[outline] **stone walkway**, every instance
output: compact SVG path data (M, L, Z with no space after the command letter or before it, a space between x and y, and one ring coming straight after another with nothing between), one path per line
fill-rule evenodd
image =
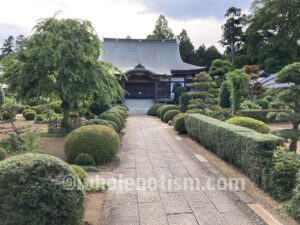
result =
M241 201L233 191L214 189L210 191L211 186L215 187L217 183L222 189L224 182L219 183L218 178L222 177L219 171L187 145L179 136L174 134L169 127L161 122L156 118L145 116L131 116L128 118L118 157L120 161L118 166L114 169L114 175L117 180L117 188L111 187L108 192L104 207L102 214L101 225L202 225L238 225L265 224L249 208L245 203ZM125 188L125 184L127 184L129 188Z

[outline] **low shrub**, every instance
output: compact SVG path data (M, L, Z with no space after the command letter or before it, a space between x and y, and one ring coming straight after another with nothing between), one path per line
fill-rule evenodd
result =
M258 98L257 103L262 109L269 109L269 101L268 101L265 99L259 99Z
M180 96L179 101L180 111L184 113L188 110L188 108L189 102L192 98L189 93L184 93Z
M288 201L283 204L283 208L285 212L286 213L292 217L297 221L300 221L300 206L299 208L300 202L300 182L296 187L293 192L293 196L291 200Z
M242 104L241 102L241 109L262 109L262 107L255 103L249 100L245 100Z
M6 157L6 152L4 148L0 147L0 161L4 160Z
M48 104L49 109L54 110L55 113L57 114L61 114L63 113L62 102L60 101L55 101Z
M272 109L254 109L250 110L240 110L238 111L238 115L244 117L248 117L262 121L266 123L275 122L275 119L273 118L269 118L267 117L268 113L273 112L279 113L280 112L286 112L289 110L282 109L284 110Z
M5 120L10 120L11 118L11 116L9 112L5 111L2 113L2 119ZM13 119L13 118L12 117L12 119Z
M113 127L116 132L118 132L118 125L114 122L110 120L104 120L110 123Z
M87 172L101 172L101 170L93 166L80 166Z
M203 146L214 152L223 159L235 165L239 168L246 174L260 187L264 187L268 186L264 183L268 181L269 174L267 172L272 165L273 152L276 147L283 144L283 139L270 134L262 134L250 129L223 122L207 116L199 114L185 114L185 125L189 136L200 142Z
M168 111L164 114L163 121L167 123L170 121L172 121L175 116L181 113L179 110L170 110Z
M117 129L119 133L122 129L123 128L122 123L118 116L110 114L104 113L105 114L101 114L99 117L99 119L107 120L110 121L114 122L117 126Z
M129 109L126 105L122 104L113 104L112 107L117 107L115 106L121 107L127 110L128 112Z
M99 164L109 162L113 160L116 154L119 147L120 142L118 134L111 128L101 125L90 125L88 126L84 126L74 130L66 137L65 141L64 152L65 150L66 159L71 163L75 163L75 158L81 153L87 153L91 155L94 159L96 164Z
M121 109L115 108L110 109L108 112L117 113L120 115L121 115L122 119L125 121L127 117L127 112Z
M76 173L80 180L83 185L86 185L88 177L86 172L85 171L81 166L75 165L71 165L71 167Z
M163 104L158 108L157 113L157 117L161 118L160 117L160 115L162 108L166 105L168 104Z
M69 116L72 120L73 119L79 118L79 113L77 112L69 112Z
M22 113L26 108L26 106L25 105L17 104L18 105L17 112L18 114L22 114Z
M227 120L233 117L234 116L231 111L231 109L222 109L224 108L216 110L210 111L208 112L208 116L212 117L213 118L223 121Z
M29 112L33 113L33 112L37 114L35 110L31 109L25 109L22 113L23 117L25 117L25 114Z
M157 116L157 112L160 106L165 105L161 103L157 103L159 104L155 104L150 107L147 112L147 115L152 116Z
M103 102L98 102L100 103L92 103L89 107L89 111L96 115L99 115L104 112L110 109L111 107L111 105L109 104L107 104Z
M89 154L85 153L81 153L75 158L74 162L76 165L85 166L95 166L95 162L94 157Z
M178 114L174 117L172 123L173 121L173 126L176 131L182 134L185 133L186 133L186 131L184 117L185 114L183 113L179 113L181 114Z
M187 89L184 87L177 87L174 92L174 102L175 104L179 104L179 100L181 95L186 92L187 92Z
M33 106L28 109L30 109L35 111L37 115L38 114L42 114L46 109L48 107L45 105L36 105L38 106ZM23 114L24 116L24 113Z
M69 187L74 187L73 181L80 181L74 170L65 162L55 157L47 155L29 153L23 155L15 156L0 162L0 199L1 197L0 205L1 225L23 224L38 225L42 224L53 225L79 225L84 215L84 200L85 194L83 188L66 188ZM61 178L71 177L74 179L63 179Z
M115 129L115 128L109 121L100 119L93 119L88 121L87 120L86 125L103 125L109 127L113 129ZM117 132L118 132L118 130L114 130Z
M246 117L235 117L225 121L227 122L235 125L244 127L257 131L257 132L266 134L270 132L270 127L263 122L252 118Z
M24 113L24 116L25 120L34 120L35 116L36 116L36 112L33 110L26 110L28 111Z
M179 107L175 105L165 105L164 107L163 105L160 111L160 115L159 115L161 120L163 120L163 118L166 112L172 110L179 110Z

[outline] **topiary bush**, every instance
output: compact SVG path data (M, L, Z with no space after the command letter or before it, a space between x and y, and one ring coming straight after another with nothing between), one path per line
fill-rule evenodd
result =
M270 132L270 127L263 122L258 120L252 119L254 118L244 117L235 117L225 121L231 124L233 124L239 126L246 127L256 131L260 133L264 133L266 134Z
M164 114L163 121L167 123L170 121L174 120L173 119L176 115L182 113L178 110L170 110L168 111Z
M223 108L230 108L231 106L230 98L231 92L230 87L231 89L231 85L229 81L226 81L222 83L220 88L219 91L219 106Z
M157 113L157 117L161 118L160 117L160 113L163 107L164 106L168 104L163 104L158 108Z
M268 118L268 114L271 113L287 113L288 111L289 110L281 109L253 109L249 110L239 110L238 113L239 116L248 117L262 121L266 123L275 122L275 118Z
M0 148L0 161L5 160L6 156L6 153L5 148L4 150L1 146Z
M118 125L114 122L110 120L104 120L110 123L113 127L116 132L118 132Z
M121 109L115 108L113 108L109 110L108 113L110 112L114 113L118 113L122 118L124 121L126 120L127 116L127 112Z
M84 200L85 194L81 184L78 189L74 184L79 183L80 184L78 176L72 168L65 162L55 157L47 155L30 153L22 155L16 156L0 162L0 212L2 225L19 225L23 224L38 225L44 224L51 225L79 225L84 215Z
M28 112L34 113L32 112L36 113L36 111L32 109L25 109L22 113L23 117L25 117L25 114Z
M86 172L85 171L81 166L75 165L71 165L71 168L75 171L78 176L80 180L83 185L86 185L88 177Z
M162 107L160 111L160 119L163 120L163 118L166 112L172 110L179 110L179 107L175 105L166 105Z
M189 102L192 98L189 93L184 93L180 96L179 101L180 111L184 113L188 110L188 108Z
M30 109L35 111L37 115L38 114L41 114L45 111L47 106L43 105L36 105L38 106L34 106L30 107Z
M81 153L75 158L74 162L76 165L85 166L95 166L95 162L94 157L87 153Z
M120 142L118 134L111 128L101 125L90 125L88 126L84 126L74 130L66 137L65 141L64 152L65 150L66 159L71 163L75 163L75 158L81 153L87 153L91 155L94 159L96 164L99 164L109 162L113 160L116 154L119 147Z
M150 107L147 112L147 115L152 116L157 116L157 112L160 106L165 105L166 104L159 103L157 104L155 104Z
M172 123L173 121L173 126L175 130L182 134L185 133L186 133L186 131L184 117L185 114L183 113L179 113L181 114L178 114L174 117Z
M117 126L117 129L119 133L122 129L123 128L122 123L119 117L115 115L106 113L102 114L99 116L99 120L100 119L106 120L114 122Z
M175 104L179 104L179 99L182 94L188 91L187 90L185 87L177 87L174 92L174 102Z
M105 120L99 119L93 119L88 121L87 121L85 125L103 125L109 127L113 129L117 132L119 131L114 129L116 128L109 122Z
M25 112L24 116L25 120L34 120L35 116L36 116L36 112L33 110L27 110L27 112Z

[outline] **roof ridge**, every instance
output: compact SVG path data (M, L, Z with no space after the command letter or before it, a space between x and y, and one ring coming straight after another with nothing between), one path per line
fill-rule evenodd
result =
M131 39L125 38L103 38L104 42L135 42L152 43L177 43L177 40L175 39L133 39L129 38Z

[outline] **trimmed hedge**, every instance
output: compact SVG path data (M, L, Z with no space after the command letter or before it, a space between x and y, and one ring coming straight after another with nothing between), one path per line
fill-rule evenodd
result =
M239 110L238 113L239 116L248 117L262 121L266 123L275 122L275 120L273 119L268 119L267 117L268 113L273 112L286 112L289 110L279 109L253 109L251 110Z
M100 164L112 161L116 154L119 147L120 142L118 134L111 128L101 125L90 125L88 126L84 126L74 130L66 137L64 149L66 157L69 163L74 163L77 156L81 153L87 153L91 155L94 159L96 164Z
M71 165L71 168L75 171L79 178L82 184L85 185L87 182L88 178L87 174L84 169L80 166L76 165Z
M160 117L160 115L162 108L166 105L168 104L162 104L157 110L157 117L161 118Z
M159 103L157 104L155 104L150 107L147 112L147 115L153 116L157 116L157 112L160 106L164 105L166 104Z
M79 154L78 154L74 161L76 165L85 166L95 166L95 162L94 157L87 153L81 153Z
M174 129L180 133L183 134L181 133L186 133L186 131L184 117L185 114L183 113L179 113L181 114L178 114L174 117L172 122L173 124Z
M175 105L166 105L162 107L159 114L160 119L163 120L163 118L166 112L172 110L179 110L179 107Z
M188 134L193 138L198 141L204 146L217 154L223 159L237 166L245 173L259 186L265 188L268 184L268 170L272 163L273 150L279 145L283 144L283 139L270 134L261 134L250 129L234 125L224 122L199 114L185 114L185 123Z
M171 120L172 121L175 116L181 113L179 110L170 110L168 111L164 114L163 121L167 123Z
M122 129L122 123L120 119L116 115L108 114L102 114L99 116L99 120L100 119L106 120L114 122L117 126L117 129L119 133Z
M98 119L92 119L88 121L87 121L85 125L103 125L109 127L113 129L115 129L115 128L111 123L106 120ZM118 130L114 130L117 132L118 132Z
M29 110L31 111L27 110L29 111L25 112L24 116L25 120L34 120L35 116L36 116L36 112L33 110Z
M23 224L38 225L44 224L51 225L79 225L84 215L84 200L85 194L83 188L78 188L75 184L81 184L77 175L73 169L65 162L55 157L43 154L37 154L30 153L22 155L16 156L0 162L0 205L1 225L19 225Z
M110 120L104 120L110 123L113 127L116 132L118 132L118 125L114 122Z
M289 215L293 217L296 221L300 221L300 187L300 182L296 187L294 191L294 193L292 199L287 202L283 204L284 211Z
M246 117L234 117L232 118L227 120L226 122L239 126L245 127L256 131L260 133L262 133L266 134L270 133L270 127L263 122L252 118Z
M109 111L102 113L99 117L99 118L103 115L111 115L117 117L120 121L120 126L121 124L120 129L121 131L125 126L125 122L126 122L122 115L118 112L114 111Z

